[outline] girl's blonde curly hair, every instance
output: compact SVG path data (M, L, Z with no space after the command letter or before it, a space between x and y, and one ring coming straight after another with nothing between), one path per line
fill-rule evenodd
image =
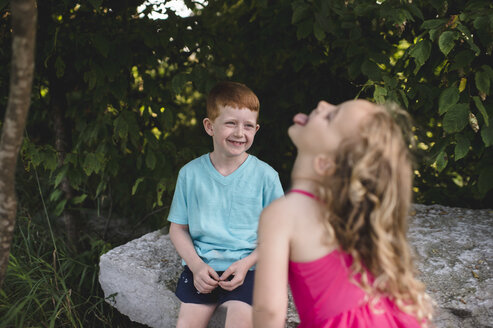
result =
M337 241L343 251L352 255L354 260L351 269L354 275L360 274L361 278L358 284L366 291L374 304L380 296L388 297L394 301L400 309L415 316L424 323L431 324L432 308L432 301L425 292L425 286L416 279L412 256L406 235L408 218L412 195L412 164L410 149L414 139L411 135L411 121L407 113L394 104L378 106L378 111L370 116L361 126L358 134L345 139L341 144L336 155L335 172L324 181L321 193L325 199L327 207L325 224L330 233ZM367 272L371 273L371 280Z

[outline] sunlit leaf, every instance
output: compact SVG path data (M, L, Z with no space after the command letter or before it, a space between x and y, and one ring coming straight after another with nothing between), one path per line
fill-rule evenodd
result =
M139 185L144 179L144 177L141 177L137 179L132 187L132 193L130 194L135 195L136 192Z

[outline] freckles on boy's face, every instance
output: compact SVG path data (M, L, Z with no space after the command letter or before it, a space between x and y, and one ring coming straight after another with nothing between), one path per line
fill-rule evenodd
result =
M241 155L247 151L252 145L255 135L259 128L257 122L258 112L254 112L247 108L240 109L229 106L222 106L218 117L213 122L205 118L204 123L207 133L213 137L214 151L222 154L228 157Z

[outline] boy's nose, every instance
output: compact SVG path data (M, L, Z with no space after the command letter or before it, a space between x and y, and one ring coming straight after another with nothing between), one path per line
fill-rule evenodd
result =
M234 131L234 134L238 136L244 135L243 134L243 126L240 124L239 124Z

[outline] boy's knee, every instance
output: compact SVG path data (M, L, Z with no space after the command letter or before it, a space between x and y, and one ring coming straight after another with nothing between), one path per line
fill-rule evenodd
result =
M253 324L252 316L253 316L252 310L252 306L246 303L239 301L226 301L223 305L226 309L226 321L225 328L252 328Z
M215 309L215 305L198 304L182 303L180 309L176 327L179 328L194 328L207 327L209 321Z

